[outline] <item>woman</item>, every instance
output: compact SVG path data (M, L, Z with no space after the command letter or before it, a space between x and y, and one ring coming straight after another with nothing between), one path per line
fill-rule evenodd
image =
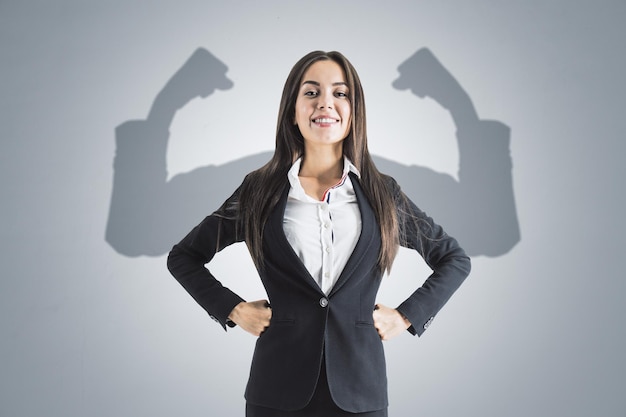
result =
M439 310L470 272L470 261L457 242L406 198L393 179L378 172L368 153L363 92L356 70L341 53L316 51L304 56L292 69L285 84L279 111L275 154L266 165L248 175L238 189L217 211L206 218L171 250L167 268L204 309L224 327L236 325L258 337L246 391L247 417L346 416L386 416L388 403L384 354L381 340L388 340L406 330L415 335L423 333ZM247 302L221 284L204 266L225 246L245 240L270 300ZM383 273L390 270L399 245L417 250L434 271L424 284L395 309L374 303Z

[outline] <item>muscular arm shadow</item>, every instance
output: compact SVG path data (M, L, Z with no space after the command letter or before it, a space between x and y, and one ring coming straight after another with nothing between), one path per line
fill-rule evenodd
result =
M196 169L188 173L177 175L167 181L166 156L170 125L177 111L195 97L207 97L217 89L230 89L234 83L226 77L227 66L205 49L197 49L157 95L146 120L131 120L120 125L115 129L116 143L113 186L105 240L119 253L128 256L159 256L164 254L206 215L218 207L242 181L244 174L261 165L269 159L270 153L249 156L220 166L212 165Z
M232 83L225 75L227 67L207 50L198 49L158 94L146 120L127 121L116 128L116 149L113 188L105 240L119 253L128 256L159 256L164 254L206 215L218 207L239 184L247 173L265 163L271 156L271 152L252 155L219 166L211 165L167 179L166 156L170 125L177 110L197 96L206 97L216 90L232 88ZM430 96L450 111L457 127L460 162L459 181L424 167L407 166L379 157L374 158L380 170L395 177L409 197L423 209L433 214L438 222L459 240L470 255L499 256L509 251L520 239L513 193L509 148L510 130L500 122L479 120L469 97L454 79L427 49L422 49L400 66L401 77L393 83L397 89L410 88L419 97Z
M449 233L457 238L469 255L501 256L511 250L520 239L520 235L512 183L512 162L510 152L510 128L501 122L480 119L468 94L428 49L422 48L399 66L400 77L392 83L396 89L409 89L420 98L431 97L450 112L457 129L456 134L460 158L458 181L448 175L438 173L423 167L403 165L377 157L376 163L380 170L394 176L398 181L406 194L424 210L432 214L438 222L444 226Z

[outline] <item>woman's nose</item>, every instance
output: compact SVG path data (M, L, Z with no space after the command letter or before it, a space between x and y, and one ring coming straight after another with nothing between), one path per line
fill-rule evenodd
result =
M333 108L333 103L331 99L330 98L320 97L320 99L318 103L318 107L319 109L328 108Z
M328 93L322 93L318 96L319 98L318 102L317 104L319 109L329 108L333 108L333 98L332 94Z

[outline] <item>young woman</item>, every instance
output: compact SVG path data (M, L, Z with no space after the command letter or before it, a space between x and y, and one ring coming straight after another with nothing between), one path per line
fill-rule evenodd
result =
M172 249L168 258L168 268L180 283L209 314L225 328L238 326L258 337L246 391L246 416L251 417L281 417L386 416L388 403L384 354L381 340L387 340L407 330L413 334L421 335L441 308L470 272L470 261L455 239L449 236L406 197L393 179L378 172L368 152L364 98L360 81L354 68L341 53L316 51L304 56L292 69L285 84L279 109L275 154L265 166L249 174L230 198L215 212L206 218ZM269 299L247 302L219 282L204 266L224 247L245 240ZM399 245L417 250L434 271L423 284L395 309L376 303L376 295L384 272L389 271Z

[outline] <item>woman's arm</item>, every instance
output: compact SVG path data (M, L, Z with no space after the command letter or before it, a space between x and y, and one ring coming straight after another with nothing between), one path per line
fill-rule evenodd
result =
M419 288L397 307L397 311L412 324L408 329L412 334L421 335L428 327L438 312L462 283L469 274L471 267L470 259L454 238L450 236L437 224L404 195L397 184L393 181L400 233L400 244L405 247L417 250L433 272Z
M178 243L172 248L167 260L167 266L171 273L187 291L207 312L213 319L221 324L224 329L228 326L232 327L236 324L229 320L229 316L235 307L245 300L221 284L205 266L214 256L217 252L234 243L243 240L243 233L240 226L237 210L238 190L215 212L208 216Z

